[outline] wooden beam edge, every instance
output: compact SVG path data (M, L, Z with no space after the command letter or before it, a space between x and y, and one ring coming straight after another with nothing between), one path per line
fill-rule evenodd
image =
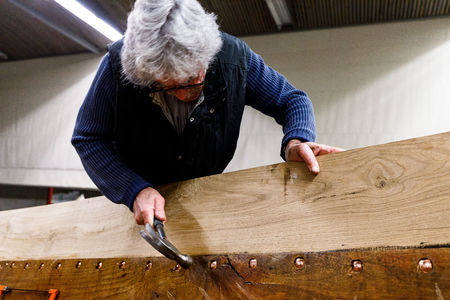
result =
M445 245L450 243L450 219L449 188L450 132L426 137L357 149L335 154L318 157L322 171L317 177L308 173L303 163L283 163L205 177L157 187L166 199L166 211L170 220L166 225L166 232L170 240L183 253L191 255L209 255L215 253L252 253L336 251L398 245L393 247L416 247L422 245ZM113 204L103 196L70 203L0 212L0 259L90 258L103 257L156 257L160 255L139 236L140 227L136 225L132 214L125 206Z

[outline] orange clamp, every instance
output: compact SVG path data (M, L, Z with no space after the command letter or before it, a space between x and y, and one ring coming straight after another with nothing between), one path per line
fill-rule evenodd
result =
M57 289L50 289L49 292L51 295L49 299L50 300L55 300L59 292Z
M49 300L55 300L59 292L57 289L50 289L49 292L50 295L51 293ZM0 285L0 297L4 291L5 292L9 291L8 287L4 285Z
M3 292L7 292L8 291L8 287L4 285L0 285L0 296L1 296Z

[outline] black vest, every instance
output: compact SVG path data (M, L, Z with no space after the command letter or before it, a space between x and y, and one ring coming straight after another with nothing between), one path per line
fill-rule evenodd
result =
M123 44L123 40L113 43L108 47L110 60L115 76L116 84L115 147L126 163L131 169L153 185L157 185L215 174L222 173L234 155L237 143L245 102L245 95L249 47L242 41L223 32L222 36L223 46L209 67L205 79L204 94L205 98L202 104L195 108L186 125L183 136L179 136L173 126L167 119L161 110L160 106L152 103L148 87L136 87L123 79L120 55Z

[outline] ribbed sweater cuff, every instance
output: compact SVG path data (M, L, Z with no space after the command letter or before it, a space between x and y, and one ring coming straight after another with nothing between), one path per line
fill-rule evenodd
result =
M137 195L144 189L148 187L152 187L152 185L140 177L137 177L130 183L126 190L124 194L121 202L127 206L131 210L129 211L133 212L133 205Z

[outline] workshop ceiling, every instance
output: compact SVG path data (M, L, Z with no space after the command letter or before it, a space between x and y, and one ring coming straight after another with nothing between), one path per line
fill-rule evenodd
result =
M198 0L206 10L217 14L221 30L236 36L243 36L282 32L297 30L303 30L395 21L402 20L446 16L450 16L450 1L446 0L285 0L293 24L279 28L275 22L266 0ZM109 40L54 1L50 0L0 0L0 62L21 60L89 52L101 52L105 50ZM78 0L82 4L123 34L126 28L126 18L135 0Z

